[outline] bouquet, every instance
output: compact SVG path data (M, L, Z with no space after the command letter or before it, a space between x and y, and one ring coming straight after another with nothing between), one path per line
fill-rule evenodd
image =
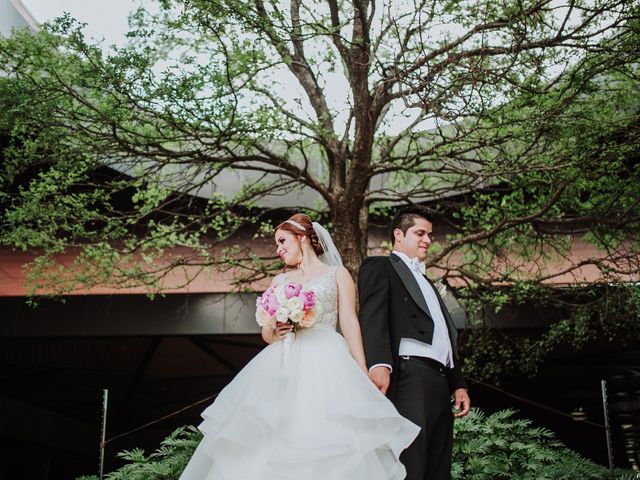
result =
M277 322L293 324L293 331L284 337L283 359L286 363L286 358L297 329L311 327L314 323L316 312L316 299L313 290L303 290L302 285L298 283L290 283L283 285L270 286L256 301L256 322L262 327L275 328Z

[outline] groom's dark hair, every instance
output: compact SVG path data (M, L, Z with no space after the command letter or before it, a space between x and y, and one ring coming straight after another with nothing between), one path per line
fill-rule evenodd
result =
M424 207L416 205L412 205L403 207L397 210L389 225L389 232L391 243L393 244L395 240L394 233L393 233L395 229L400 229L405 236L407 231L407 230L413 226L416 218L422 218L429 221L429 215L427 209Z

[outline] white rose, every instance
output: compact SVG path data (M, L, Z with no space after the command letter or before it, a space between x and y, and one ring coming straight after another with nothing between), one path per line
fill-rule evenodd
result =
M287 322L289 314L288 308L280 306L282 307L279 307L276 313L276 320L279 322L283 323Z
M299 297L293 297L288 300L286 304L286 308L291 312L298 312L302 313L302 312L304 305L302 301Z
M276 298L279 304L280 305L284 305L287 301L284 291L284 289L281 285L276 288L275 292Z
M289 314L289 318L295 323L299 323L302 319L304 315L303 311L301 310L298 310L294 311Z

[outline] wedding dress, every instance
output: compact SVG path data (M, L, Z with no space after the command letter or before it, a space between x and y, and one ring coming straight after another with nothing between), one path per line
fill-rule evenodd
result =
M399 455L417 436L420 428L398 414L391 402L381 394L353 359L344 338L336 332L338 299L335 267L330 267L327 272L305 283L303 288L314 290L317 301L316 321L312 327L298 330L284 364L282 355L283 341L277 341L263 349L220 393L215 402L202 413L204 420L199 427L204 435L180 480L367 480L404 479L405 468L399 461ZM286 282L286 273L275 278L278 283Z

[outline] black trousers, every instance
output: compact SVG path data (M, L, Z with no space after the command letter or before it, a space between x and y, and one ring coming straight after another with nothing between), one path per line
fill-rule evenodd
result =
M390 398L395 405L399 413L419 426L421 430L414 442L402 453L400 459L407 471L406 480L451 480L451 459L453 440L453 417L450 391L443 370L434 365L417 360L400 358L396 366L390 392Z

